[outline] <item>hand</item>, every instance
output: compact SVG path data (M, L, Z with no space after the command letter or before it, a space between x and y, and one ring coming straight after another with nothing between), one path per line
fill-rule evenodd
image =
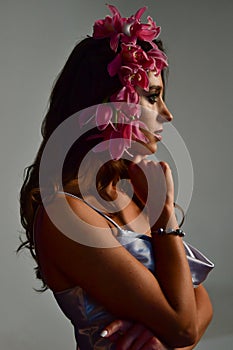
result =
M115 320L106 327L105 326L105 331L107 331L106 337L112 342L116 343L116 350L168 350L168 348L164 345L155 337L151 331L141 324L123 320Z
M141 160L138 164L132 163L129 167L129 173L131 180L135 193L142 202L147 208L151 226L155 227L155 223L159 227L166 227L171 216L174 215L174 187L172 175L171 170L168 164L164 162L158 162L145 160Z

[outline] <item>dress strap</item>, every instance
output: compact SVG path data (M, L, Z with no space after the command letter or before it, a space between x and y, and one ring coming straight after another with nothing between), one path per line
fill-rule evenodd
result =
M57 191L57 193L59 193L64 194L69 196L80 200L86 204L91 208L94 210L110 222L121 232L124 231L115 221L105 214L100 210L91 204L86 201L82 198L74 195L70 193L61 191Z

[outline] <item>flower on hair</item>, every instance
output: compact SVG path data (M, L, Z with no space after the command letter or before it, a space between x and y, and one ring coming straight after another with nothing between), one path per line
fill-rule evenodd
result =
M138 140L146 143L148 140L140 128L148 130L147 126L142 122L138 120L133 120L129 122L124 121L122 122L118 121L117 128L110 128L105 125L104 131L101 136L102 136L101 142L94 147L93 150L95 152L102 152L108 150L112 159L117 160L121 158L124 152L125 152L131 155L128 149L130 149L132 141ZM93 138L97 136L93 136L89 138ZM100 130L104 130L101 127Z
M148 72L153 71L157 76L168 65L166 56L153 41L159 36L161 29L153 20L149 15L147 18L147 23L141 23L141 17L144 13L147 7L140 8L135 14L128 18L123 18L116 7L112 5L107 5L112 15L96 21L93 28L93 37L97 39L106 38L110 38L110 47L116 54L115 58L109 63L107 68L110 76L113 77L117 75L123 87L110 97L111 106L107 105L98 106L95 115L95 124L102 132L104 141L104 145L101 144L95 147L95 151L100 151L108 147L111 155L113 159L119 159L125 151L127 152L131 145L131 139L138 140L145 142L147 140L141 130L141 128L147 129L145 125L139 121L140 117L139 96L137 90L137 86L148 92L149 86L149 81ZM138 44L138 40L148 42L151 48L146 52ZM85 125L85 116L82 116L82 121Z
M118 75L123 87L119 94L115 94L110 98L111 102L116 97L116 101L122 101L122 95L125 94L124 101L130 103L138 103L140 97L136 97L137 93L136 86L140 86L143 90L148 90L149 84L148 71L153 71L157 76L168 65L166 56L153 41L155 39L159 36L161 29L153 20L149 15L147 18L147 23L141 23L140 19L147 7L140 8L135 14L128 18L123 18L117 8L112 5L107 5L112 15L112 17L108 15L103 19L96 21L93 28L93 38L110 38L110 48L117 53L113 61L108 64L108 71L111 77ZM137 44L137 40L146 41L151 45L151 49L146 52ZM121 98L118 100L118 96Z
M79 119L80 128L92 122L93 127L97 127L101 132L101 134L92 135L87 139L100 139L101 141L98 145L94 147L93 151L98 153L109 149L112 159L119 160L125 151L130 155L131 155L128 150L131 146L132 142L138 140L146 143L148 141L141 129L148 130L147 125L138 119L141 113L141 106L138 104L133 104L125 103L122 99L122 102L103 103L96 106L92 106L80 112Z
M135 21L133 25L131 26L130 30L130 34L134 39L135 40L139 39L143 41L147 41L151 43L152 41L158 37L161 31L161 27L156 26L156 24L152 19L150 16L147 18L148 22L147 24L141 24L139 20Z
M147 19L148 20L147 24L143 24L139 21L141 17L147 8L148 7L144 7L138 10L135 15L128 18L123 18L118 10L115 6L111 5L107 5L113 16L111 18L109 15L105 17L105 19L98 20L94 23L93 34L93 38L103 38L110 37L110 46L112 50L117 51L118 47L120 41L126 43L132 43L136 44L137 39L150 42L157 38L161 30L152 19L149 15Z

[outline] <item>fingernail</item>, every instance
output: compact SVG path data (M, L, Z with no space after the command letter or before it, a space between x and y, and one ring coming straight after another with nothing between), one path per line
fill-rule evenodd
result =
M101 337L106 337L108 335L108 331L107 330L103 330L100 334Z

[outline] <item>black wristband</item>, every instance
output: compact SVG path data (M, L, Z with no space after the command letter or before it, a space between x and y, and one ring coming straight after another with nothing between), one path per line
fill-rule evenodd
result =
M183 237L185 236L185 232L181 229L167 229L159 228L158 230L151 232L152 236L154 234L156 234L160 236L173 235Z

